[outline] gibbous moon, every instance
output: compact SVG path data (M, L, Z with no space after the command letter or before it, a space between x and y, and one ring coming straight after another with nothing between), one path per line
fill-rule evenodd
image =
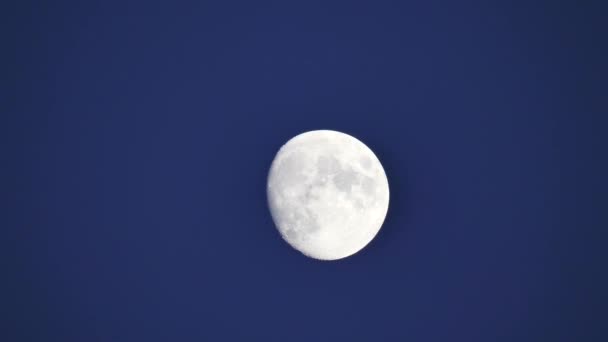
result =
M274 223L284 240L295 249L312 258L324 260L334 260L347 257L361 250L375 237L382 225L388 209L389 199L389 189L387 177L379 160L369 148L357 139L344 133L327 130L320 130L302 133L293 138L280 148L272 163L268 177L267 192L269 207Z

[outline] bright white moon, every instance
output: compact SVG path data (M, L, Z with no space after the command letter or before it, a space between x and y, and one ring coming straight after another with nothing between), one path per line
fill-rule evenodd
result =
M285 241L304 254L315 259L332 260L344 258L357 252L367 245L379 231L387 214L389 199L389 190L387 178L380 161L368 147L354 137L335 131L320 130L302 133L288 141L278 152L273 162L268 176L267 193L270 210L275 224Z

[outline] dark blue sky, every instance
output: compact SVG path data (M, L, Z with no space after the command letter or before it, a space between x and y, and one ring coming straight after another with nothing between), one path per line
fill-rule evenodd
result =
M6 267L2 280L5 341L608 341L606 258L606 178L605 122L607 85L605 11L590 2L541 2L367 1L323 2L195 1L57 1L36 3L23 1L4 12L4 74L0 96L2 165L2 259ZM311 129L333 129L356 136L376 152L385 167L391 187L391 207L381 232L364 251L339 262L321 262L303 257L279 238L266 206L265 188L268 169L277 149L292 136Z

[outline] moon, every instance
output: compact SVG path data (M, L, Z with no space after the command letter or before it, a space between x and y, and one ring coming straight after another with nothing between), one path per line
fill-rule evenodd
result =
M280 148L272 163L267 180L267 196L270 212L276 227L285 241L294 248L309 257L322 260L335 260L347 257L361 250L375 237L382 225L387 213L389 202L389 186L385 172L378 158L365 144L351 136L340 132L328 130L316 130L300 134L291 139Z

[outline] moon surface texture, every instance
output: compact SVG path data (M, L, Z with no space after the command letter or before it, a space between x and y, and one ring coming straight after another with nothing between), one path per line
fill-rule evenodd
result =
M369 148L357 139L344 133L327 130L319 130L302 133L293 138L283 145L276 155L270 169L267 186L268 203L273 220L283 239L295 249L312 258L324 260L334 260L348 257L365 247L379 231L387 213L389 201L389 189L387 177L379 160Z

